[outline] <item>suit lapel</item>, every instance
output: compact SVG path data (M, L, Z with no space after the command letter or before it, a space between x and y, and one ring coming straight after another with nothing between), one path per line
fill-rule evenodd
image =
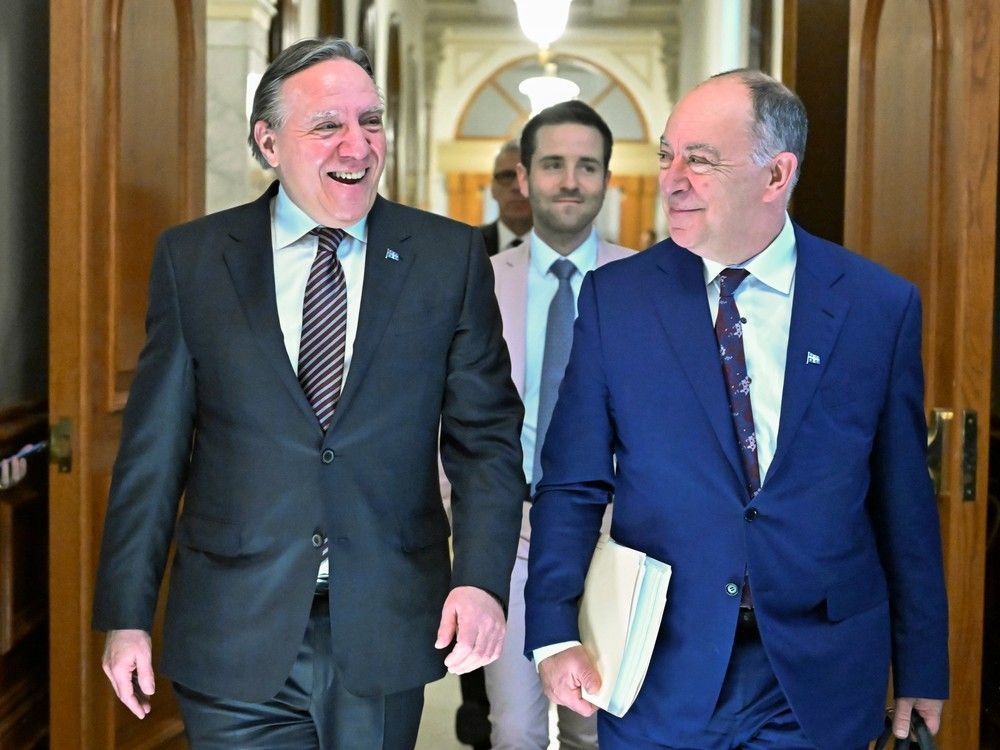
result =
M494 264L496 279L496 294L500 308L503 324L504 337L508 347L512 369L512 379L518 392L523 398L525 373L526 319L526 306L529 263L529 242L498 255Z
M364 278L359 317L350 367L330 430L334 430L351 404L363 379L394 310L405 280L412 269L414 248L409 244L410 232L399 228L400 223L393 218L397 210L393 204L378 196L369 214Z
M274 371L300 409L320 431L320 426L291 365L283 338L277 311L270 218L270 201L278 189L275 182L264 195L246 208L247 218L234 222L228 230L229 244L223 254L234 287L247 321L254 334L253 339L260 349L264 360Z
M721 449L743 487L743 469L736 448L736 440L728 403L708 302L701 259L671 242L658 251L660 255L656 262L663 273L652 279L651 293L659 318L677 358L715 433Z
M835 257L825 252L817 239L804 232L795 225L797 252L794 298L792 307L779 428L775 454L768 471L768 478L778 470L792 443L831 356L850 303L835 291L835 284L843 274L843 267Z

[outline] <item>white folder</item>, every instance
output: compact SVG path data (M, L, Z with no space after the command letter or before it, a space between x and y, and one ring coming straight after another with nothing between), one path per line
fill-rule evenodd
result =
M645 677L664 611L671 570L669 565L649 557L644 553L616 543L606 535L602 535L597 544L588 572L579 610L579 627L582 643L595 664L602 680L602 686L596 694L581 692L586 700L618 717L623 716L634 702Z

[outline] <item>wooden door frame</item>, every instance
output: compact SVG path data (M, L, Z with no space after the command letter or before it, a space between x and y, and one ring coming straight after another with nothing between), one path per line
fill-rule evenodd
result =
M929 244L933 261L928 288L922 289L925 302L924 341L938 350L925 352L927 407L948 407L955 415L947 427L944 481L938 500L946 559L946 583L949 594L951 690L941 737L942 749L962 750L979 746L979 727L988 463L992 327L982 323L993 319L998 145L998 92L1000 88L1000 10L993 0L927 0L932 32L930 139ZM845 243L864 252L872 249L873 216L871 203L874 163L875 62L880 20L888 0L852 0L845 214ZM977 472L972 500L963 499L962 469L963 414L977 412ZM934 313L939 305L954 305L953 316ZM954 378L942 371L954 367Z
M71 471L50 470L49 557L51 732L52 748L113 748L120 745L116 728L122 712L99 666L104 636L91 630L90 613L107 489L94 467L104 473L114 458L103 437L117 432L122 401L115 396L122 386L110 361L101 373L90 370L95 351L114 331L98 303L113 291L112 271L105 265L108 247L114 242L117 154L113 137L120 109L118 39L127 0L50 0L50 95L49 244L50 261L49 414L52 424L64 417L73 418ZM204 211L205 0L173 0L181 41L180 69L198 72L179 81L183 101L184 143L200 145L183 152L179 170L187 176L183 213L192 217ZM158 730L164 739L180 733L179 725ZM142 746L156 747L158 738L143 735ZM152 248L123 248L122 252L152 252ZM145 286L128 292L145 296Z

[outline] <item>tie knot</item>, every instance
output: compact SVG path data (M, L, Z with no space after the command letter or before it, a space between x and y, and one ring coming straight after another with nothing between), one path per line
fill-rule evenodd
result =
M720 296L732 296L736 290L749 274L746 269L734 268L726 268L720 272L718 278L720 286Z
M555 260L548 270L561 281L565 281L571 278L576 271L576 267L571 261L564 259Z
M514 248L520 246L524 241L521 237L516 237L508 243L507 248Z
M319 238L319 250L333 253L335 254L346 233L342 228L334 228L318 226L309 232Z

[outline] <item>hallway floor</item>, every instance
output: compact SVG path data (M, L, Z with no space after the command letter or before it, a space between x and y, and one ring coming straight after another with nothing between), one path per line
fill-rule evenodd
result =
M470 750L469 746L460 744L456 739L454 727L456 711L461 701L461 696L459 678L455 675L449 674L444 678L427 686L425 692L425 705L415 750ZM550 737L555 737L554 722L555 711L550 711ZM554 740L549 746L549 750L557 750L557 745Z

